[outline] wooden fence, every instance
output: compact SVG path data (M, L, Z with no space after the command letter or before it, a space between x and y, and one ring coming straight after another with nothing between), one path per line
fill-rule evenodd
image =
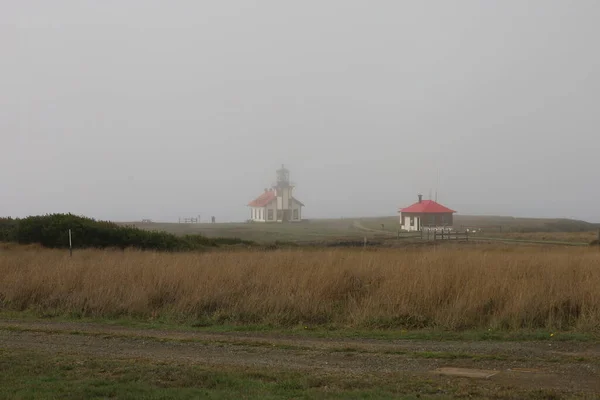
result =
M441 231L433 230L422 230L418 233L418 237L423 240L433 241L442 240L458 240L469 241L469 232L467 231L461 232L452 230L439 230Z
M418 232L410 232L402 233L398 230L397 237L399 239L420 239L424 241L430 241L449 240L462 241L499 242L512 243L535 244L555 245L572 246L584 246L597 245L600 249L600 228L598 231L598 238L591 243L544 240L521 239L517 239L498 237L493 237L481 236L468 231L442 230L438 231L431 229L433 230L422 230Z
M455 231L443 231L443 230L439 232L437 231L433 231L433 236L432 240L436 241L439 240L459 240L468 241L469 239L469 232L467 231L463 232Z
M179 218L179 223L199 223L199 218Z

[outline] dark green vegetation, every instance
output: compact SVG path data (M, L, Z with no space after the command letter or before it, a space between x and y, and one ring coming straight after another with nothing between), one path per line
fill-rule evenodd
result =
M18 238L17 237L19 220L11 218L0 218L0 242L17 242Z
M146 250L171 251L182 251L199 250L227 245L252 244L251 242L233 238L208 238L198 234L180 235L164 232L143 230L132 226L124 226L105 221L98 221L90 218L66 214L54 214L42 216L33 216L21 219L4 218L0 219L0 242L13 242L21 244L38 244L50 248L67 248L69 244L68 232L71 228L74 248L134 248Z

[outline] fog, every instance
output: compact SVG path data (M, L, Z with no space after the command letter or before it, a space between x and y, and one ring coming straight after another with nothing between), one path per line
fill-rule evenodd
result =
M396 1L304 0L215 1L85 0L22 1L0 0L0 215L20 216L64 212L122 221L146 218L168 221L200 214L204 220L214 215L218 222L245 220L250 216L246 204L274 182L276 169L285 164L297 186L295 196L305 204L304 218L395 215L399 207L411 205L420 192L463 214L485 214L539 217L563 217L600 221L599 150L600 106L600 1Z

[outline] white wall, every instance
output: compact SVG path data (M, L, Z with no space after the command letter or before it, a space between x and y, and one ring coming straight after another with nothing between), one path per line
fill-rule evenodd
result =
M278 205L284 204L284 198L280 197L277 197L277 201L273 201L265 207L251 207L251 215L250 219L253 221L262 222L277 222L277 217ZM302 220L302 206L297 201L292 198L289 203L292 215L291 214L292 221L298 221ZM273 214L273 219L271 220L268 219L268 213L271 209ZM298 210L298 218L294 220L294 210ZM291 191L287 193L291 193Z
M282 195L283 203L283 209L291 209L292 207L292 193L293 189L291 188L284 188L283 191Z
M408 231L418 231L420 226L422 230L432 230L443 231L452 230L452 226L439 225L431 227L427 226L427 224L430 220L428 218L427 214L422 216L414 216L415 219L414 226L410 226L410 220L411 216L404 215L402 220L401 218L401 229Z
M253 221L260 222L265 222L266 220L267 214L266 207L251 207L251 218L249 218Z
M292 198L293 188L282 188L277 190L277 205L278 209L283 210L287 210L292 208Z
M277 203L276 201L272 201L265 209L266 215L265 213L265 218L269 217L268 216L268 211L271 210L272 210L273 215L273 219L271 220L265 220L268 222L272 222L276 221L277 215Z
M292 199L292 220L297 221L303 220L302 219L302 206L294 199ZM298 210L298 218L296 219L293 218L294 214L294 210Z
M404 220L402 224L401 225L401 229L408 231L418 231L418 228L420 224L420 218L416 216L415 217L414 226L411 226L410 222L411 216L404 216Z

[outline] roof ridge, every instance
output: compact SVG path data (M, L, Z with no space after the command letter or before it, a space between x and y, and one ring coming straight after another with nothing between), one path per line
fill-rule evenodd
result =
M399 209L399 212L412 213L455 213L456 211L449 208L433 200L422 200L419 202L417 202L407 207Z

